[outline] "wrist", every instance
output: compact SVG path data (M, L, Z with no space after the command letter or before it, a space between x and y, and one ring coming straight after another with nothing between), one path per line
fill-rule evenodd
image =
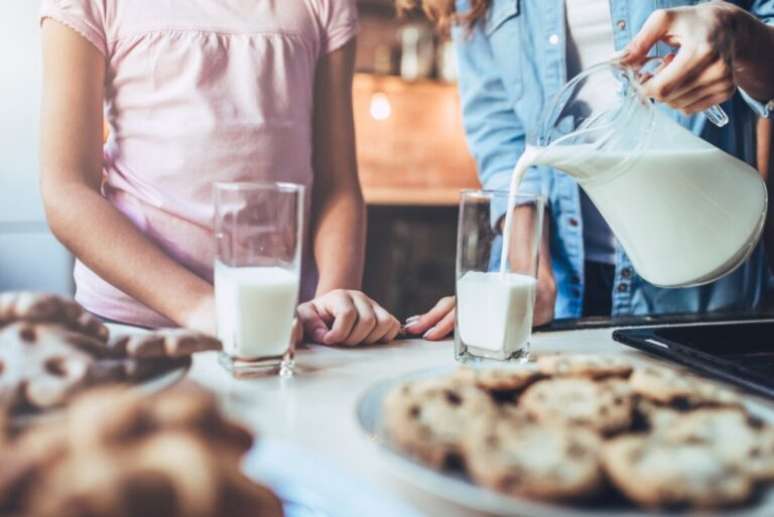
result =
M215 301L214 290L209 286L206 288L197 290L197 293L189 297L187 302L181 303L178 309L172 318L175 322L183 327L203 331L213 335L215 331L214 325L215 317Z
M726 33L733 43L731 58L735 68L738 64L752 61L756 52L755 43L760 28L758 20L744 10L732 5L723 5L721 13L722 18L721 29Z
M774 76L771 72L770 57L774 49L774 27L767 25L746 11L740 8L735 8L732 15L733 19L731 23L733 29L730 33L734 41L733 45L732 64L735 81L737 85L754 98L765 102L774 97Z
M543 283L554 284L555 282L553 271L550 265L545 266L538 266L537 280Z
M325 275L321 274L315 293L315 297L322 296L332 291L339 290L361 290L362 288L361 275L349 274L351 275Z

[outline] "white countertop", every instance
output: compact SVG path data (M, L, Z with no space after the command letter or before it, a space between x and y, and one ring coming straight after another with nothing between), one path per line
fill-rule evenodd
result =
M296 357L296 376L291 378L268 377L237 381L219 366L215 353L207 353L197 356L189 376L196 382L215 392L221 399L225 411L248 425L261 437L286 441L310 452L310 457L338 467L397 498L406 502L425 515L450 517L476 515L476 513L428 494L403 482L393 474L381 452L358 427L355 415L356 402L362 393L375 382L419 370L454 366L452 341L431 343L420 340L404 340L388 346L348 349L313 346L300 348ZM611 329L593 329L533 335L532 348L533 352L574 351L643 355L611 340Z

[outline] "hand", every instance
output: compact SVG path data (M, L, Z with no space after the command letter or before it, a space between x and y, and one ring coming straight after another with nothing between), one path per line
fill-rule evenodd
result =
M214 295L209 295L202 298L200 302L187 314L181 323L184 328L200 331L211 336L216 336L216 312Z
M431 310L426 313L421 315L413 316L407 320L404 330L411 335L421 335L425 339L433 341L441 340L449 336L454 330L456 314L455 308L457 299L453 296L449 296L441 299Z
M400 330L400 322L377 303L359 291L338 289L302 304L298 308L298 316L307 337L319 344L353 346L363 344L388 343L395 339Z
M735 92L737 85L734 70L735 53L744 35L739 32L751 16L743 10L731 4L723 2L715 2L703 5L657 10L651 14L636 37L630 42L621 61L624 65L636 65L643 61L654 44L660 40L678 49L676 54L668 57L662 66L644 85L644 94L688 114L700 112L729 99Z

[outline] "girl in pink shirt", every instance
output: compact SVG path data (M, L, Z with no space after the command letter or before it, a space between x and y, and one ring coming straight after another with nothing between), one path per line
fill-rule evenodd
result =
M365 209L357 177L351 95L357 17L354 0L190 0L182 3L152 0L42 0L42 23L45 79L42 124L42 193L52 232L75 254L76 299L92 312L109 319L151 327L181 325L214 333L212 204L211 193L214 181L291 181L305 185L311 191L302 286L302 301L297 311L308 338L326 344L357 344L393 340L400 327L396 319L359 291L363 269ZM109 123L109 139L103 146L103 119Z

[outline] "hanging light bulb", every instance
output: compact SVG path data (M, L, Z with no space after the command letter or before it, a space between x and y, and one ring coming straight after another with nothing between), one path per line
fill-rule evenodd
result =
M379 92L372 94L369 110L372 118L378 121L387 120L391 115L391 110L392 110L390 101L386 94Z

